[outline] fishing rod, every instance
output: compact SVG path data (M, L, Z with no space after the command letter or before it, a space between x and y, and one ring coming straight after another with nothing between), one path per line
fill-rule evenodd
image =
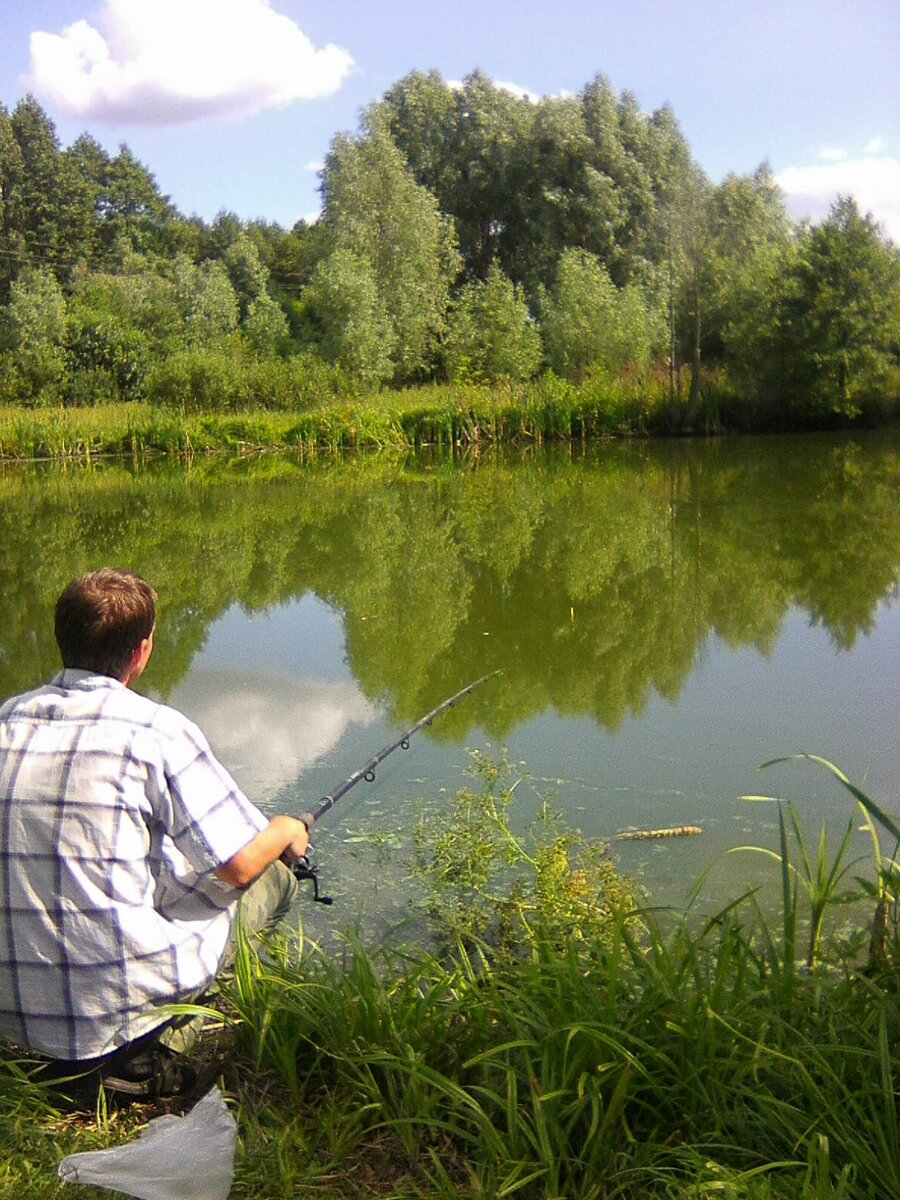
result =
M298 819L304 824L310 836L316 822L326 813L349 791L361 781L374 782L377 767L397 749L408 749L412 736L422 728L432 723L434 719L452 707L488 680L502 673L499 669L478 678L444 701L421 718L392 742L374 755L333 790L322 797L312 809L300 815ZM332 904L332 898L320 895L318 883L318 867L310 862L308 854L290 864L295 877L301 881L310 881L313 886L313 900L328 905Z

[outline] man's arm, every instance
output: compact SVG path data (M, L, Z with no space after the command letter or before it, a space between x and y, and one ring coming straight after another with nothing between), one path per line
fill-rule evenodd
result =
M261 831L226 863L216 871L217 877L230 886L243 889L250 885L266 868L285 854L296 859L304 855L309 843L309 834L303 822L287 815L280 815L273 818L265 829Z

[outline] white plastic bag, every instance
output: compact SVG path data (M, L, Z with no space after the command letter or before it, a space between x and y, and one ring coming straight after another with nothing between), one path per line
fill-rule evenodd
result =
M106 1150L78 1153L66 1157L59 1163L58 1174L64 1182L95 1185L120 1191L143 1200L227 1200L233 1182L237 1127L220 1091L214 1087L184 1116L165 1115L150 1121L142 1134L133 1142Z

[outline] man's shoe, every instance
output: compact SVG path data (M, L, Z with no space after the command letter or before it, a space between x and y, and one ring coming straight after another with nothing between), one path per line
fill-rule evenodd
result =
M190 1092L196 1083L196 1072L178 1055L163 1046L155 1045L144 1050L126 1061L108 1065L106 1069L100 1071L100 1082L107 1093L132 1099L153 1099L177 1096Z

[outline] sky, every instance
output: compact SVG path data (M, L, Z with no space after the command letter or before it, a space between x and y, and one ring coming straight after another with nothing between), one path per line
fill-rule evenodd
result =
M714 183L768 161L795 217L824 218L837 194L850 194L900 244L900 0L655 0L276 0L0 0L0 102L11 108L30 91L50 115L65 146L86 130L113 153L123 141L152 172L160 188L182 212L213 220L221 210L290 225L319 211L319 172L334 134L358 131L360 111L411 70L436 70L450 83L479 68L497 83L536 97L575 93L601 72L617 91L631 90L646 113L669 103L696 159Z

